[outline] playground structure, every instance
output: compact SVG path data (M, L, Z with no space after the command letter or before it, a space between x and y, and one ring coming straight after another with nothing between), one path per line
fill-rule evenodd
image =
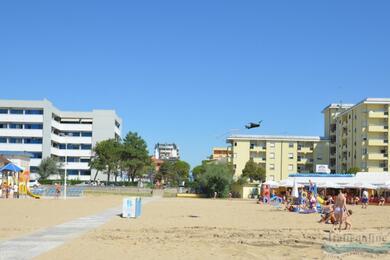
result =
M2 190L8 194L10 189L13 189L17 185L17 197L29 196L35 199L40 199L40 196L37 195L30 191L29 185L30 177L30 172L21 168L16 165L12 163L8 163L8 164L1 168L0 171L2 174L1 184L3 189ZM8 191L5 190L8 189ZM4 196L4 194L1 195Z

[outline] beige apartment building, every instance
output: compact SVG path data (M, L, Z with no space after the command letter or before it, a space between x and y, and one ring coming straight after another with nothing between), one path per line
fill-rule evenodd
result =
M329 144L328 140L317 136L283 136L261 135L234 135L227 138L227 142L232 146L232 160L235 172L234 174L235 180L241 175L246 163L251 159L265 168L267 180L279 180L287 178L289 174L296 173L315 172L316 165L322 164L328 164L329 158Z
M330 104L330 105L324 108L322 112L324 115L324 134L325 138L329 140L329 168L334 174L336 171L336 150L337 152L336 138L337 116L342 112L352 107L354 105L352 104Z
M325 108L323 111L325 118L325 137L329 138L330 142L330 168L337 172L344 172L353 167L359 167L362 171L373 172L387 172L389 168L388 152L389 150L389 111L390 99L382 98L368 98L355 105L342 105L333 104Z

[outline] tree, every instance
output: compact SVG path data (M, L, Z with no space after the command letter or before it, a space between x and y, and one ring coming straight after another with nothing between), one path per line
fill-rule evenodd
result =
M173 162L171 161L164 161L161 165L159 171L157 175L157 179L162 180L165 182L167 182L171 180L173 176Z
M93 180L96 181L97 176L99 172L100 171L104 171L106 169L106 165L102 158L98 157L99 156L95 156L93 157L92 157L90 162L89 165L91 168L96 170L95 176L94 176Z
M180 160L176 160L178 161L165 161L161 166L158 174L155 178L164 180L164 182L169 182L172 186L178 185L182 182L188 180L189 176L190 166L187 162Z
M173 165L174 178L175 178L174 182L180 185L181 182L186 181L188 180L189 176L190 169L190 165L187 162L180 160L176 161L175 161Z
M248 179L249 177L250 182L257 181L261 181L261 182L265 181L266 177L265 169L258 164L253 161L253 159L250 159L246 164L243 170L242 171L242 177Z
M124 169L126 169L129 177L129 182L131 178L132 183L136 177L140 177L145 166L152 164L149 156L146 143L137 133L129 132L126 136L121 147L121 159Z
M197 181L201 192L205 193L211 197L216 191L219 197L225 197L228 195L229 191L233 178L232 172L226 164L208 164L204 166L204 173L197 177Z
M55 158L48 157L44 159L43 159L40 164L38 170L38 172L39 174L42 179L46 179L51 175L60 175L60 168L62 167L62 163L61 163L57 160Z
M110 180L111 173L117 173L119 167L120 159L120 143L115 139L109 139L96 143L96 144L93 150L95 154L90 166L97 170L104 170L107 175L107 184Z
M347 173L352 174L356 174L356 173L361 171L362 170L358 167L353 167L349 169L348 168Z
M194 180L197 180L200 176L204 174L205 170L204 164L196 166L192 170L192 176Z

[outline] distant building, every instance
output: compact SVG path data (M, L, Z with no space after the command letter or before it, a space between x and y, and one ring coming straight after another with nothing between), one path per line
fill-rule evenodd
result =
M232 151L231 152L231 147L213 147L213 149L212 154L210 159L214 161L229 161L231 157Z
M179 160L180 158L179 149L177 145L175 143L171 144L166 144L168 143L163 144L157 143L155 146L154 158L158 159L159 160Z
M260 164L265 170L267 180L281 180L286 178L293 173L306 173L315 172L316 165L328 165L329 144L328 140L317 136L285 136L263 135L233 135L227 138L227 142L231 144L232 150L231 157L235 173L233 177L237 178L241 175L246 163L251 159L255 162Z
M38 170L38 166L43 158L52 157L57 159L63 163L63 167L62 171L66 171L68 178L71 179L90 180L91 174L89 163L92 155L92 147L98 142L112 138L120 139L121 131L121 126L122 120L116 114L114 110L93 110L89 112L74 112L62 111L58 109L48 100L36 101L10 100L0 100L0 154L14 154L27 153L31 155L30 162L30 171L35 174ZM59 176L50 176L54 178L59 178Z

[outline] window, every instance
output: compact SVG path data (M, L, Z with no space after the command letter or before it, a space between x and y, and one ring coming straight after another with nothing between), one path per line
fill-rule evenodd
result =
M11 109L10 112L10 114L23 114L23 110L21 109Z
M18 138L13 137L9 138L9 143L17 144L18 143L22 143L22 138Z
M23 124L14 123L10 123L12 124L9 124L9 127L12 129L23 129Z
M115 121L115 126L118 128L120 128L120 126L119 122Z
M8 109L2 108L0 108L0 114L8 114Z
M79 173L79 171L77 170L67 170L67 175L78 175Z
M294 167L293 168L293 164L289 164L288 166L288 170L291 171L293 171Z
M80 149L80 145L76 144L68 144L67 147L67 149L77 150Z
M292 153L288 153L288 157L289 159L293 159L294 158L294 154Z
M67 157L67 162L79 162L80 160L80 158L78 157Z
M64 144L60 144L58 145L59 149L66 149L66 145Z
M43 110L39 109L27 109L26 111L25 109L25 114L36 115L41 115L43 114Z
M7 143L7 138L5 137L0 137L0 143Z
M271 152L270 155L271 156L268 158L273 159L275 158L275 153Z
M363 148L362 153L364 155L368 154L367 153L367 148Z
M64 135L74 137L80 137L81 133L79 132L64 132Z
M274 164L270 164L269 166L269 170L274 170L275 169L275 165Z
M275 148L275 143L274 142L270 142L269 145L271 148Z
M90 144L81 144L81 149L84 150L91 150L92 149L92 145Z
M26 124L24 125L24 129L43 129L43 125L38 123L32 123L30 124Z
M32 158L39 159L43 158L42 157L42 153L40 152L29 152L32 156Z
M0 123L0 128L3 129L7 128L8 124L7 126L7 123Z
M81 135L83 137L92 137L92 132L82 132Z
M24 138L24 143L27 144L42 144L42 138Z
M91 175L91 171L89 170L80 170L80 175Z
M90 159L88 158L82 158L81 157L80 162L87 163L91 162L90 161Z
M289 148L294 148L294 143L289 143Z

